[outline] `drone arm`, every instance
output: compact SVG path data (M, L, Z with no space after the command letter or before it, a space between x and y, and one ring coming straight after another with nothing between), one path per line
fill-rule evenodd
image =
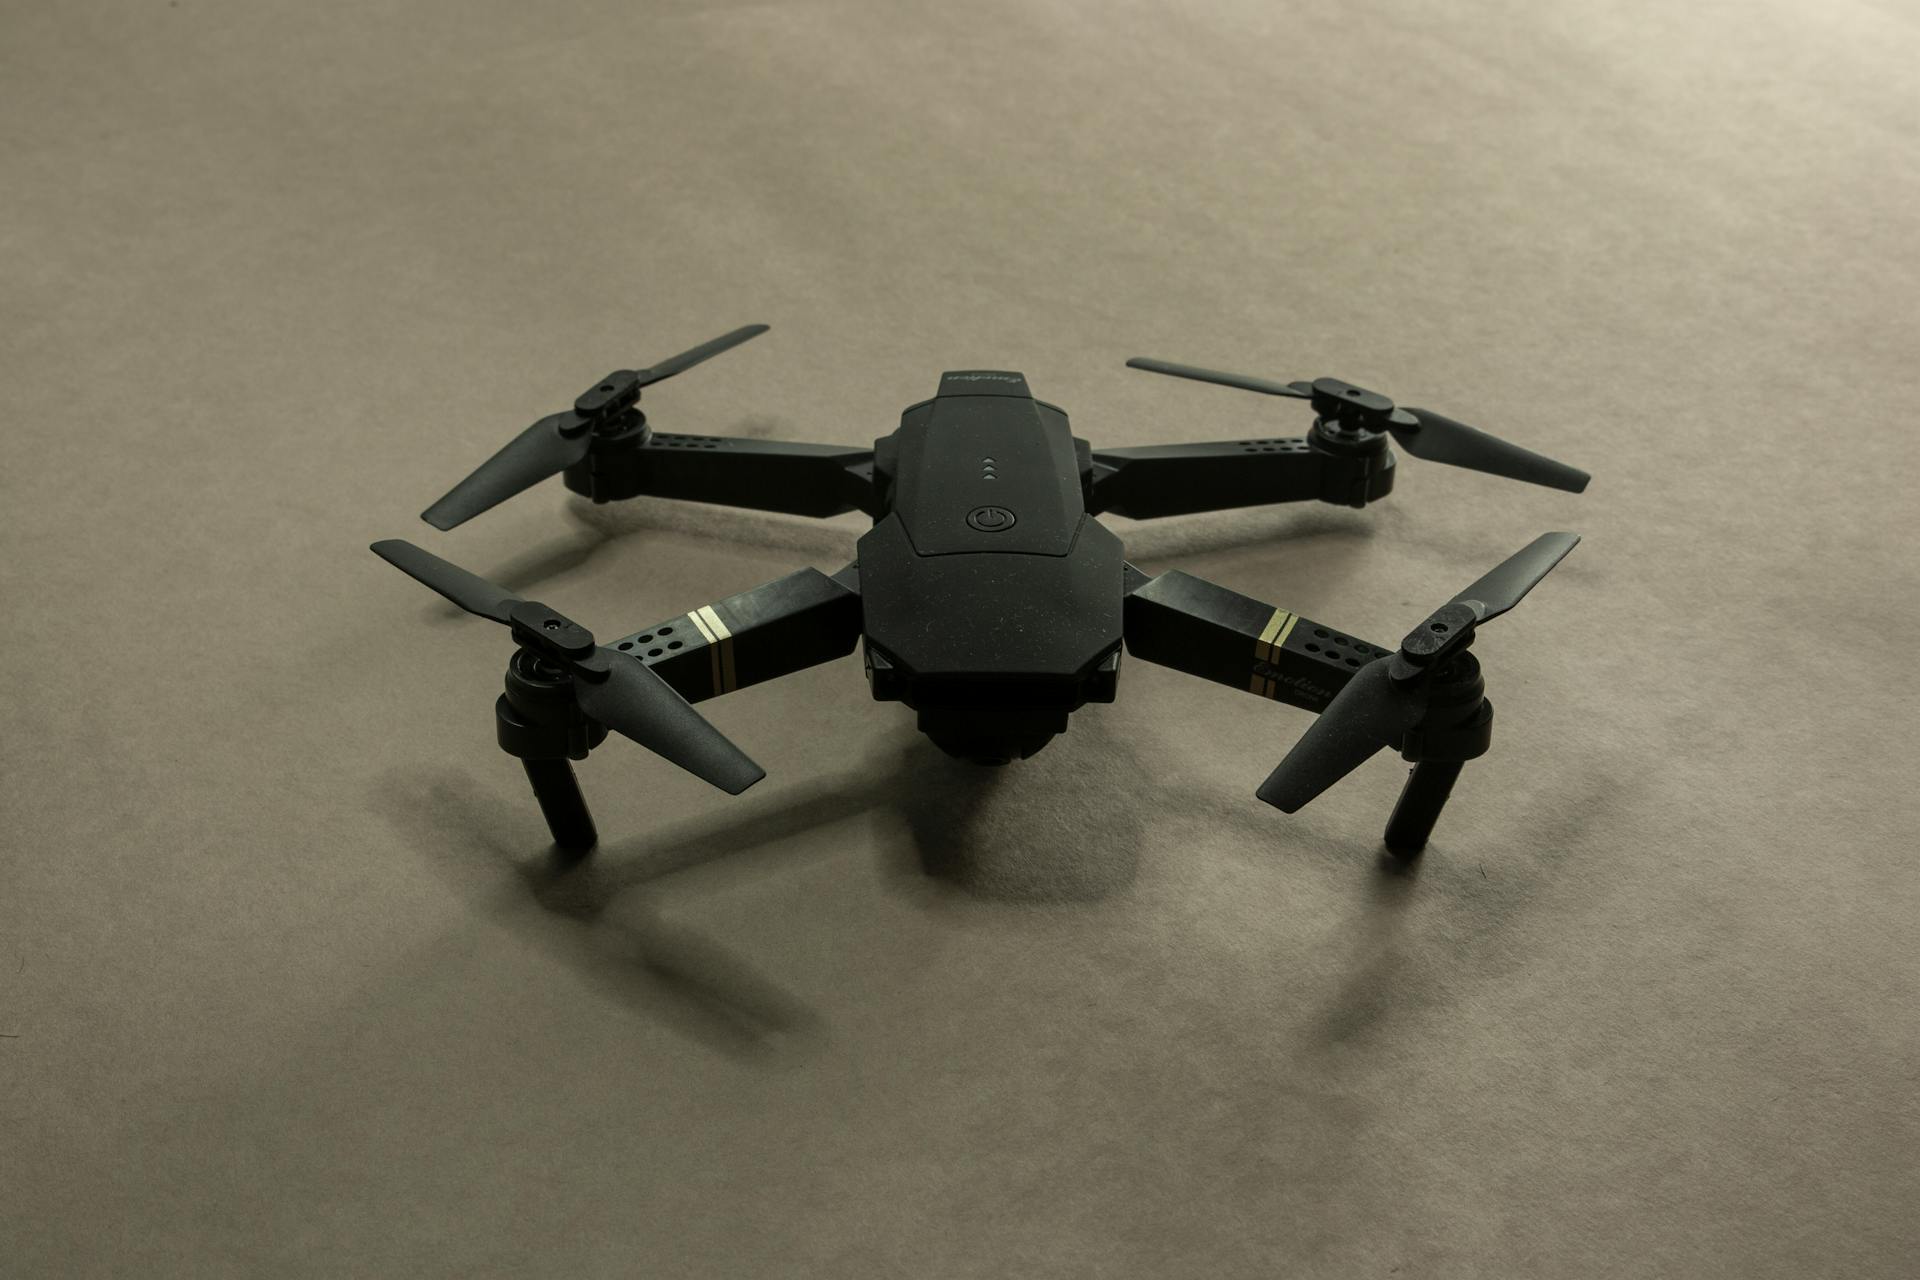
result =
M1135 657L1317 713L1322 711L1359 668L1388 651L1316 622L1176 570L1150 578L1129 566L1130 589L1123 612L1126 649Z
M606 646L639 659L689 704L848 654L860 635L862 617L855 565L829 576L810 568L684 614ZM500 748L519 758L558 848L578 852L592 847L597 839L594 823L568 760L584 760L609 732L580 705L569 678L533 660L523 649L508 666L507 693L495 703Z
M738 438L651 433L610 442L564 474L567 487L600 503L645 495L820 517L858 510L879 515L872 479L872 450L850 447Z
M1358 672L1389 652L1309 620L1178 571L1151 578L1128 564L1124 624L1125 644L1132 655L1321 714ZM1424 848L1465 760L1486 751L1492 709L1475 693L1471 700L1459 702L1424 736L1417 754L1402 753L1415 762L1385 830L1386 847L1401 858L1415 856Z
M838 658L852 651L862 631L862 615L856 568L851 565L831 576L809 568L680 615L612 642L609 647L631 654L653 670L689 702L697 702Z
M1309 436L1093 450L1088 497L1090 513L1107 512L1136 519L1315 499L1360 507L1392 490L1393 460L1384 450L1353 453L1333 452Z

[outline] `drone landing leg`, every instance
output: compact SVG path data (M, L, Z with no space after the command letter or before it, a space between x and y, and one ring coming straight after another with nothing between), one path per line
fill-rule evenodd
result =
M556 845L564 851L585 851L597 844L597 831L570 763L565 759L523 759L522 764Z
M1484 755L1491 743L1493 707L1487 698L1478 660L1464 650L1442 665L1429 679L1429 707L1419 723L1409 728L1401 745L1404 755L1416 761L1386 828L1384 842L1391 853L1403 859L1415 858L1423 851L1465 761Z
M1416 858L1425 848L1438 817L1465 762L1433 760L1415 763L1386 827L1384 842L1390 852L1404 859Z
M504 695L495 701L496 737L503 751L519 759L557 847L573 853L584 853L597 843L596 829L569 760L582 759L607 736L606 726L587 717L577 705L566 675L529 650L520 649L509 664Z

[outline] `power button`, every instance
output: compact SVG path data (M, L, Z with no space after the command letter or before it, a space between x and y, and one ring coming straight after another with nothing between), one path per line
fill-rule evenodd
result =
M983 532L999 532L1012 528L1016 522L1015 514L1004 507L996 506L980 506L967 514L966 523L973 529Z

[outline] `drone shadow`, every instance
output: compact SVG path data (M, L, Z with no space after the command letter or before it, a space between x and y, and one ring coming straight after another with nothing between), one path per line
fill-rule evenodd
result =
M670 498L640 497L622 502L597 505L576 495L568 500L567 514L576 525L604 543L635 534L669 532L695 538L791 552L826 562L834 569L854 559L856 541L867 526L867 517L856 513L816 518Z
M754 1060L804 1049L822 1033L819 1016L792 993L710 938L665 918L659 909L662 880L699 865L766 855L798 835L874 811L890 817L907 838L885 846L900 853L884 867L896 889L924 904L929 886L944 886L969 898L1018 903L1092 902L1122 891L1135 881L1142 831L1126 807L1062 797L1083 784L1093 758L1136 790L1152 784L1131 753L1098 719L1081 713L1069 735L1049 746L1058 763L1036 769L1046 751L1016 769L982 767L949 758L916 733L888 738L853 772L769 796L724 819L695 821L602 845L585 855L548 845L537 851L513 847L501 834L525 827L527 815L462 770L429 769L388 778L378 789L374 807L445 877L491 916L538 941L616 1002L728 1056ZM1082 746L1062 750L1072 733L1084 729Z
M1075 714L1071 728L1032 759L1005 767L981 766L949 757L912 729L886 736L853 770L835 779L770 796L734 818L701 822L605 844L594 854L612 885L639 885L715 859L726 858L864 813L879 814L907 838L884 843L895 855L885 865L897 889L921 900L930 886L945 886L970 898L1013 903L1052 904L1099 901L1126 890L1136 878L1144 827L1128 806L1111 805L1101 795L1110 784L1141 792L1155 784L1130 747L1090 707Z
M517 933L528 934L606 997L716 1051L741 1060L766 1059L816 1038L819 1017L793 994L697 931L666 921L652 895L630 892L601 873L596 863L550 846L534 854L508 846L498 834L521 825L522 816L466 774L450 770L428 770L387 779L374 805L439 873L485 912Z
M1335 993L1318 1014L1321 1047L1330 1050L1361 1043L1413 1003L1424 1003L1424 988L1400 940L1423 858L1403 859L1381 847L1349 943L1349 963Z
M742 865L783 855L796 837L868 814L887 820L904 839L878 839L892 889L929 910L952 898L1019 904L1089 904L1127 891L1137 879L1145 811L1232 828L1263 842L1282 838L1263 808L1185 778L1147 771L1135 750L1095 708L1085 708L1064 737L1020 765L994 769L951 759L910 729L886 737L850 771L745 801L726 817L690 821L604 844L589 854L512 846L500 833L527 828L530 811L458 770L428 770L387 781L376 806L440 872L496 918L533 937L615 1002L730 1057L765 1062L806 1052L823 1033L821 1017L794 994L709 937L666 918L659 908L666 882L676 873L725 860ZM1446 1002L1462 983L1496 976L1502 963L1488 939L1526 911L1551 877L1562 872L1577 831L1605 811L1618 786L1593 781L1538 830L1531 861L1510 860L1490 884L1483 865L1450 858L1443 842L1418 859L1400 859L1376 844L1373 869L1349 927L1346 975L1317 1015L1321 1055L1362 1046L1382 1029ZM1403 935L1421 881L1436 879L1441 900L1419 949L1442 954L1450 972L1437 976L1412 958ZM1357 845L1297 814L1288 847L1354 865ZM1471 920L1447 910L1444 900L1463 894ZM1132 800L1112 804L1113 786Z
M1449 1004L1470 984L1499 980L1519 963L1500 941L1531 913L1551 909L1553 881L1572 872L1571 850L1586 842L1591 829L1624 806L1622 779L1588 776L1508 847L1516 856L1504 859L1489 876L1488 863L1436 840L1419 858L1403 859L1379 847L1378 874L1353 926L1348 975L1318 1015L1323 1051L1365 1042L1391 1022L1403 1022ZM1430 913L1422 941L1425 959L1416 962L1403 944L1405 913L1417 901L1413 889L1423 877L1432 891L1418 896Z

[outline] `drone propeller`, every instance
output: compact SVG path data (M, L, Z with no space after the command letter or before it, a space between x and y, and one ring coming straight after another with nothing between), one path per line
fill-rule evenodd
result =
M569 673L577 705L589 716L728 793L738 794L765 776L764 771L713 726L655 672L627 653L597 645L590 631L544 605L517 599L511 592L401 539L372 543L371 551L469 613L510 626L517 642Z
M681 372L768 330L765 324L744 326L644 369L615 371L578 397L572 410L542 418L507 444L425 511L421 518L440 530L449 530L547 478L581 462L589 453L595 429L614 420L637 401L641 389Z
M1387 431L1404 450L1415 457L1577 493L1586 489L1590 474L1428 410L1400 408L1383 395L1331 378L1286 383L1138 357L1128 360L1128 367L1269 394L1310 400L1324 421L1371 431Z
M1295 812L1385 746L1398 746L1427 713L1432 677L1448 659L1471 643L1475 627L1514 608L1581 540L1575 533L1545 533L1461 592L1407 635L1397 653L1377 659L1360 669L1338 693L1258 789L1257 797L1289 813Z

